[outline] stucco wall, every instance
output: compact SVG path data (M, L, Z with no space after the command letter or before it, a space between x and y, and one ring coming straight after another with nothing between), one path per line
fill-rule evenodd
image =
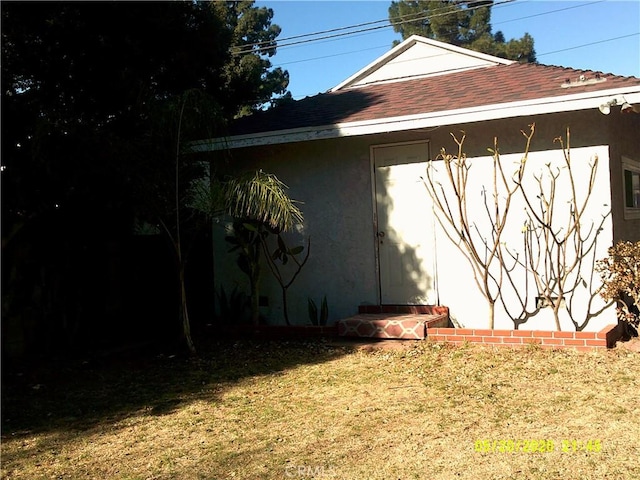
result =
M526 319L528 314L536 314L519 327L523 329L556 330L556 324L550 307L536 311L536 298L541 294L532 271L542 275L537 278L545 284L560 276L559 269L566 269L565 291L572 289L572 294L564 296L569 308L561 307L559 320L562 330L573 330L577 328L600 329L609 322L606 318L589 319L589 315L599 311L605 305L597 294L598 276L591 271L594 260L606 256L606 249L612 240L608 180L608 150L606 146L572 148L571 161L573 165L591 163L598 159L595 183L599 185L590 196L581 221L581 235L584 241L578 248L574 247L578 234L571 234L562 245L561 260L557 260L557 248L549 250L542 245L547 231L526 215L524 198L517 189L511 199L507 219L499 241L508 271L500 268L500 262L493 261L489 269L495 281L489 281L491 295L496 295L495 328L514 328L513 318ZM572 196L567 168L561 151L555 150L530 152L526 164L523 186L537 214L553 210L552 231L559 239L564 240L564 235L572 226L569 202ZM455 245L438 229L437 255L440 260L438 276L441 302L450 307L451 314L463 327L488 328L488 304L471 280L474 275L468 262L456 249ZM468 158L469 174L467 212L472 223L471 236L481 258L485 257L487 249L482 242L486 239L489 248L493 247L492 229L496 226L488 217L494 215L492 158L486 157ZM586 197L591 169L572 168L578 207ZM500 156L509 183L522 157L520 154L507 154ZM557 184L552 207L541 206L538 197L541 185L547 198L551 199L551 175L557 176ZM505 212L506 187L498 180L498 195L501 212ZM523 244L527 235L533 250L528 252ZM437 180L446 185L446 179L435 174ZM441 161L435 168L441 173L443 165ZM478 274L478 280L483 283L483 276ZM454 198L450 190L447 198Z
M466 131L465 150L478 166L485 166L490 159L486 149L493 145L493 136L498 136L501 153L511 161L524 149L524 136L519 132L535 121L536 131L531 149L533 158L542 165L549 157L548 150L554 150L558 161L559 145L552 140L566 133L566 127L570 126L574 162L586 162L597 153L600 162L596 202L612 205L611 219L616 222L616 236L629 238L638 233L637 223L623 223L616 208L616 200L623 193L616 191L615 174L609 174L609 160L614 171L621 151L628 155L637 149L637 140L631 140L638 127L637 119L627 116L623 119L602 115L597 111L579 114L551 115L431 129L424 131L405 132L233 150L233 164L240 168L259 168L275 174L290 187L291 197L302 202L305 224L301 230L290 236L292 246L311 238L311 255L308 263L289 290L289 315L294 324L308 323L307 298L312 297L318 304L326 294L330 313L330 322L355 314L359 305L379 303L370 146L416 140L429 140L432 158L444 145L450 152L456 149L449 132ZM453 316L464 326L486 327L486 304L478 292L468 265L443 238L438 237L440 302L450 307ZM216 282L231 289L235 283L246 289L247 280L235 265L235 258L222 239L222 223L216 227ZM262 282L262 294L268 297L268 306L261 309L271 324L283 324L280 289L265 267ZM541 313L519 328L553 328L553 318ZM610 308L605 314L591 320L585 329L595 331L616 320ZM599 240L599 248L606 248L612 241L610 223ZM496 321L496 328L508 328L514 324L502 314ZM614 130L622 146L608 146ZM564 320L562 328L571 329L572 325ZM609 176L614 190L609 189Z
M325 140L310 143L267 147L259 152L249 151L234 153L234 163L245 168L260 168L275 175L288 185L291 198L300 201L305 220L302 230L288 236L291 245L299 245L311 238L311 254L308 262L290 288L289 313L292 323L308 323L307 298L311 297L319 307L323 295L327 296L331 322L355 313L359 304L375 304L377 300L377 281L372 220L373 212L368 143L339 140ZM265 266L261 292L269 298L269 307L262 310L273 324L284 323L283 319L280 287L273 280ZM224 278L226 284L247 285L246 278L238 271L223 242L217 241L216 259L218 279ZM220 225L215 230L220 238Z

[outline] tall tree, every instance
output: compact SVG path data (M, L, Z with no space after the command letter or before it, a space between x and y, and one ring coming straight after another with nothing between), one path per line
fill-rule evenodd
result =
M161 104L177 105L185 92L195 88L215 100L222 119L264 107L273 97L286 93L287 73L271 67L267 59L274 50L254 50L232 55L233 47L275 38L280 30L271 24L272 10L254 7L252 2L156 2L40 3L10 2L2 5L2 182L3 312L21 319L24 303L42 306L34 309L43 313L36 323L66 328L74 318L95 313L81 291L96 275L83 253L112 239L124 239L130 234L134 213L139 211L136 176L150 159L162 171L162 162L174 162L174 155L158 155L158 144L152 145Z
M488 0L472 1L450 0L416 0L410 1L401 0L392 2L389 8L389 17L395 31L401 33L403 40L414 34L508 59L523 62L536 62L533 38L526 32L522 38L506 41L501 30L493 34L490 22L492 1Z
M234 114L240 117L259 109L270 101L274 95L290 98L290 94L286 90L289 80L288 72L284 71L279 67L273 69L269 60L276 52L276 39L281 31L280 27L271 23L274 11L265 7L255 8L253 0L242 1L214 2L214 6L224 20L226 27L232 35L231 57L225 66L225 93L231 104L241 106Z

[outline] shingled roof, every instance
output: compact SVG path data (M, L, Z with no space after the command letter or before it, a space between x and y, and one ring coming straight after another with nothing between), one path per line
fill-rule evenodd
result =
M640 103L640 78L618 76L613 74L538 64L521 64L418 36L412 36L326 93L286 103L272 109L239 119L232 125L227 137L194 142L191 147L197 150L220 149L287 143L406 130L533 115L593 109L605 104Z
M240 135L373 120L487 106L585 93L640 86L640 78L619 76L597 72L537 64L513 63L509 65L499 65L428 77L368 85L325 93L293 102L241 119L232 126L231 135Z

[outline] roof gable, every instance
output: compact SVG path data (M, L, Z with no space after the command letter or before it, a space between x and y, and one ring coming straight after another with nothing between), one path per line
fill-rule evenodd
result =
M400 81L434 75L439 75L479 68L500 65L508 65L515 62L418 36L413 35L382 56L330 90L332 93L347 88L387 82Z

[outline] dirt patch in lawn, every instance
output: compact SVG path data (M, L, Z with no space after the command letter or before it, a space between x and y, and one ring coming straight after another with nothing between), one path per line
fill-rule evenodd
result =
M157 357L130 365L70 365L56 375L22 378L3 390L2 478L236 479L329 478L350 479L522 479L605 479L640 478L640 424L634 413L640 400L639 355L627 349L589 353L530 348L515 350L476 346L454 347L422 341L361 344L242 342L217 345L197 359Z

